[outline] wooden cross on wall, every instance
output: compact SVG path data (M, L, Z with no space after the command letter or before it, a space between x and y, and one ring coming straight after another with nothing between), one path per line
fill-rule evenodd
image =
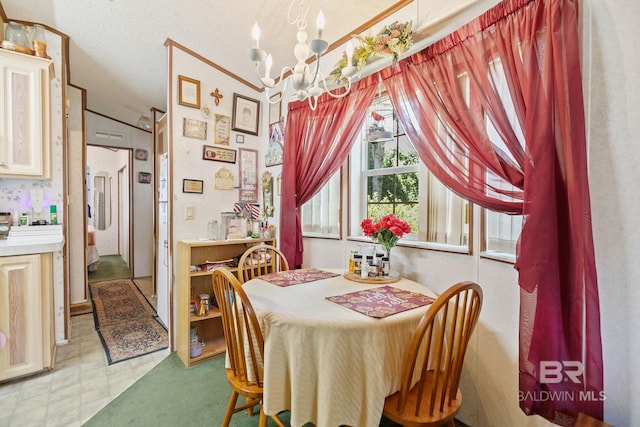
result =
M211 96L215 98L215 105L218 106L220 102L220 101L223 97L224 96L220 93L218 88L216 88L215 91L210 93Z

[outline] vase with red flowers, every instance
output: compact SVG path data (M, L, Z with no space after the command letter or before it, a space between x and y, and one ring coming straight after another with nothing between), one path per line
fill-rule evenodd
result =
M398 240L406 234L411 232L411 228L408 223L399 219L394 214L389 214L382 217L379 221L375 222L369 218L364 219L361 223L361 227L365 235L373 239L382 247L385 252L387 257L389 257L391 248L397 245Z

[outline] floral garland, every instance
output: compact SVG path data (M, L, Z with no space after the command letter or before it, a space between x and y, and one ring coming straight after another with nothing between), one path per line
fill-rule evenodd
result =
M365 36L355 35L352 36L363 43L354 49L352 57L352 64L357 68L359 76L367 64L370 57L374 56L383 57L390 57L392 60L392 66L396 64L402 54L404 54L412 45L412 21L405 23L395 22L383 28L375 37L369 34ZM341 59L330 73L336 83L344 82L344 78L342 75L342 69L347 66L347 58L345 53Z

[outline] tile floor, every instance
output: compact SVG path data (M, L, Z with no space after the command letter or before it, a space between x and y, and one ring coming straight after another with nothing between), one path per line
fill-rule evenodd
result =
M168 349L108 366L103 348L95 328L92 314L71 317L71 338L69 344L58 346L56 352L56 364L51 371L38 375L0 385L0 426L18 427L80 426L136 381L144 375L169 354Z

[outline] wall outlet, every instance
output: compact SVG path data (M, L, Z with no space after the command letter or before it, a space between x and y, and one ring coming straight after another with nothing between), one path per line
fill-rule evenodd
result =
M193 220L194 218L194 206L192 205L188 205L186 206L185 207L185 220Z

